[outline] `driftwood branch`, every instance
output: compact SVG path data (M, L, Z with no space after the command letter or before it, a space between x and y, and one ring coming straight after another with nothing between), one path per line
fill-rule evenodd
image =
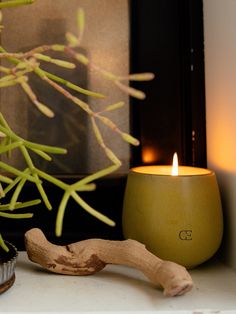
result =
M189 274L184 267L169 261L164 261L154 255L147 250L144 245L134 240L114 241L98 239L91 239L82 241L64 246L54 245L48 241L40 229L31 229L25 235L25 241L27 253L30 260L40 265L50 271L57 273L71 275L91 275L103 269L108 264L113 264L126 265L140 270L154 285L161 286L164 290L164 295L169 296L181 295L191 290L193 283Z

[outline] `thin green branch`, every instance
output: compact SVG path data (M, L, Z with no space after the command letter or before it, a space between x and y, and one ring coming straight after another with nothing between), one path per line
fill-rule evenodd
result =
M139 141L135 138L129 134L124 132L119 129L115 123L108 118L99 114L96 114L95 117L101 121L108 127L113 131L118 133L123 139L124 140L129 143L135 146L137 146L139 145Z
M23 79L20 83L21 86L24 91L28 96L32 102L37 108L40 111L49 118L53 118L55 115L53 111L47 106L40 102L28 83L24 80Z
M6 129L10 131L10 128L7 122L3 116L1 112L0 113L0 122Z
M78 61L84 65L89 67L95 70L106 79L112 82L121 90L127 94L138 99L144 100L146 96L145 93L141 91L129 86L122 83L121 81L123 81L124 77L119 76L112 73L103 69L89 60L84 54L78 53L74 50L72 46L69 46L64 49L65 52ZM155 77L153 73L137 73L126 77L127 80L146 81L151 80Z
M10 57L8 58L7 59L7 60L16 65L20 62L20 60L19 62L16 58ZM6 53L7 53L5 49L1 46L0 47L0 52L1 54Z
M9 213L1 212L0 210L0 217L8 218L13 219L20 219L31 218L33 217L33 213L29 213L17 214Z
M74 190L77 191L81 191L79 192L86 191L94 191L96 188L96 184L92 183L91 184L87 184L87 185L80 186L76 189Z
M149 81L154 79L155 77L156 76L152 73L148 72L144 73L142 73L130 74L126 76L118 76L118 80L120 81L124 80L131 81Z
M10 183L9 184L4 190L5 195L6 194L16 186L21 179L23 177L19 176L17 177ZM23 172L23 173L30 174L30 172L29 168L26 168Z
M31 149L31 148L40 150L47 153L58 154L66 154L67 152L67 150L66 149L54 146L50 146L39 144L25 140L24 143L24 144L27 148Z
M0 235L0 246L4 251L9 252L9 249L5 243L3 239L1 233Z
M25 209L25 208L37 205L41 203L41 200L40 199L37 199L33 200L25 202L17 202L15 205L15 206L14 210L21 209ZM8 211L12 210L10 208L10 204L3 204L5 205L0 205L0 211Z
M78 47L82 41L84 33L85 25L85 13L83 9L81 8L79 8L77 12L77 21L78 37L77 35L78 41Z
M11 7L24 5L31 4L35 1L33 0L12 0L8 1L2 2L0 4L0 9L5 8Z
M86 203L76 192L72 192L71 195L74 199L82 208L93 216L105 223L109 225L110 226L115 226L115 222L99 212Z
M11 73L11 70L10 69L6 67L0 66L0 71L4 73L9 74Z
M32 176L37 180L39 180L38 174L36 173L35 172L35 167L29 154L27 150L24 146L21 146L20 149L23 155L28 166L32 173ZM50 210L52 209L52 205L51 204L43 187L41 182L39 183L36 182L36 186L41 196L43 201L44 201L45 206Z
M48 161L51 161L52 159L52 157L44 152L38 149L36 149L28 147L28 148L38 155L44 159Z
M58 210L56 221L56 227L55 232L57 237L61 236L62 232L63 223L66 206L70 197L70 192L66 191L63 196L59 207Z
M0 181L7 184L10 184L14 181L12 179L6 176L0 174Z
M35 173L37 173L40 177L53 184L64 190L67 190L69 187L69 185L58 179L46 173L41 170L40 170L37 168L34 169Z
M86 95L89 96L97 98L101 98L102 99L106 97L103 94L96 92L91 91L86 89L84 89L58 76L56 76L56 75L41 69L42 70L44 75L48 77L50 79L58 83L62 84L71 89L78 92Z
M0 198L6 197L5 196L5 195L2 185L1 181L0 184Z
M65 96L65 97L69 99L73 102L90 115L92 115L94 114L92 110L90 109L89 105L80 99L74 96L58 84L50 79L46 76L44 74L39 68L35 68L35 73L39 75L39 77L45 81L55 89Z
M16 203L21 192L26 182L26 178L22 178L18 184L15 190L14 191L14 192L10 201L9 209L12 210L16 209L15 208Z
M120 166L121 165L112 165L93 174L89 175L77 182L71 185L71 188L75 190L79 189L82 186L98 179L112 173L117 170Z
M91 117L92 124L94 133L97 140L99 144L103 149L107 157L116 165L120 166L121 164L120 160L117 157L110 149L106 146L100 131L98 127L94 118L95 117Z
M10 87L16 85L20 83L18 79L11 79L13 80L4 81L0 82L0 88Z
M96 113L99 114L100 114L104 112L107 112L119 109L123 107L125 103L123 101L119 101L119 102L109 105L104 109L101 111Z
M0 126L0 131L6 135L10 138L15 141L22 142L23 145L30 149L36 149L41 150L47 153L58 154L66 154L67 152L67 150L59 147L54 146L50 146L36 143L26 140L25 140L14 133L11 129L7 129L7 128L1 125ZM2 115L0 112L0 123L2 122L1 117L2 119Z
M30 181L34 183L40 183L41 181L24 172L21 171L5 163L0 161L0 168L1 168L6 171L22 178L25 178Z
M33 56L37 59L54 64L58 66L63 67L68 69L72 69L76 68L76 66L75 64L64 60L52 58L46 55L39 53L35 53Z
M12 143L11 144L0 147L0 154L10 151L13 149L18 147L22 145L23 143L20 141Z

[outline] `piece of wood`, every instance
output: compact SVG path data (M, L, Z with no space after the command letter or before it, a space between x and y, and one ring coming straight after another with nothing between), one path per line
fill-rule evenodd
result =
M144 245L134 240L114 241L98 239L91 239L78 242L63 246L54 245L48 241L40 229L34 228L25 233L25 243L28 256L30 260L41 265L43 267L52 272L70 275L91 275L103 269L108 264L115 264L133 267L139 270L156 286L161 286L164 290L164 295L169 296L181 295L191 290L193 283L192 279L185 267L169 261L164 261L154 255L146 249Z

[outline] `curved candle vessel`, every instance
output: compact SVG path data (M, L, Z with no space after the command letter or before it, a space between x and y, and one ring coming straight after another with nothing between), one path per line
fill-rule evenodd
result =
M202 263L212 257L219 247L222 239L223 229L223 221L221 203L219 191L215 173L207 169L183 166L178 167L178 176L171 176L172 166L142 166L131 169L128 175L124 201L123 216L123 229L125 237L137 240L145 244L147 249L163 259L176 262L188 268L192 268Z

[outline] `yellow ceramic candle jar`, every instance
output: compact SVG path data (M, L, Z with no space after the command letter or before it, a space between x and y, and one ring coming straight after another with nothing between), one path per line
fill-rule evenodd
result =
M125 194L123 214L123 231L125 237L135 239L145 244L147 248L156 255L163 259L173 261L183 265L188 268L192 268L202 263L212 257L219 247L221 242L223 230L223 224L221 204L219 192L215 174L209 170L200 168L180 166L178 175L171 175L172 166L145 166L131 169L128 175L127 184Z

